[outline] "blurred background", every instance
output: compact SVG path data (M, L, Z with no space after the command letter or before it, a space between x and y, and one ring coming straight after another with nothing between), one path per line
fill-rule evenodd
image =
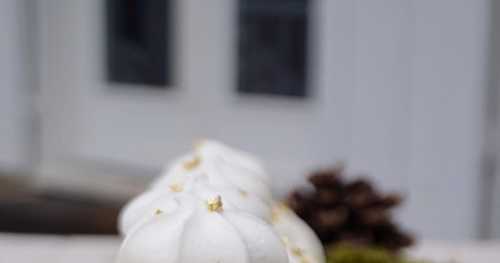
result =
M277 197L284 197L291 189L302 184L310 171L344 161L352 174L366 174L385 190L401 192L407 199L397 215L397 220L421 238L456 240L500 238L500 144L499 50L500 4L489 0L295 0L291 1L267 0L165 0L161 1L111 0L0 0L0 230L10 232L47 233L114 233L117 212L126 200L143 189L170 159L189 150L193 142L200 138L213 138L258 155L265 161L275 183L273 189Z

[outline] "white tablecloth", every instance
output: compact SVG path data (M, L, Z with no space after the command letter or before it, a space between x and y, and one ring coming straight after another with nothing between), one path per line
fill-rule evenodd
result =
M437 262L450 263L448 262L467 263L500 263L500 241L433 241L427 240L421 242L409 251L409 254L415 257L425 259L431 259Z
M26 235L0 234L0 263L113 263L116 252L119 246L120 242L117 238L113 237L79 236L66 236L68 237L59 236Z
M113 263L115 255L120 243L119 239L115 237L98 236L69 236L65 237L57 236L1 234L0 234L0 263L102 263ZM409 254L419 258L435 260L437 262L447 263L453 260L459 263L495 263L500 262L500 241L496 242L458 242L424 241L409 251Z

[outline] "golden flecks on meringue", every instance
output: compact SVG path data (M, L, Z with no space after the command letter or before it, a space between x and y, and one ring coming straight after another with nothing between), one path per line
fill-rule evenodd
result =
M305 254L304 250L292 244L287 236L282 236L281 238L283 242L287 248L291 252L290 254L294 257L298 258L300 261L300 263L310 263L310 261L306 255Z
M240 189L239 192L242 197L247 197L248 196L248 192Z
M159 215L163 213L164 212L160 209L156 209L154 213L155 215Z
M197 155L195 155L192 159L185 162L184 163L183 165L185 169L189 171L194 169L199 166L201 162L201 158Z
M196 152L200 151L202 147L203 147L207 140L205 139L198 139L198 140L194 142L193 147Z
M289 247L291 244L288 237L286 236L281 236L281 239L283 243L286 247Z
M297 257L302 257L304 254L303 250L297 247L293 247L291 250L292 254Z
M295 247L291 249L291 251L292 255L296 257L300 260L300 263L308 263L310 262L306 256L305 255L303 250L297 247Z
M210 212L222 212L223 210L223 204L220 196L216 196L216 197L207 201L207 207Z
M171 192L182 192L183 190L183 186L179 184L175 183L170 185L169 184L169 188Z
M282 214L290 210L289 209L284 203L280 202L281 203L278 203L274 206L273 207L271 213L271 222L274 223L278 222Z

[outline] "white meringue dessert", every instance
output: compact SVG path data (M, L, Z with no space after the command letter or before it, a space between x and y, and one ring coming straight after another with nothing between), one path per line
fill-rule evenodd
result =
M320 241L312 229L290 209L284 203L274 203L272 209L272 224L275 230L282 238L287 247L290 263L296 262L299 263L323 263L326 261L323 247Z
M282 242L268 223L259 218L244 212L228 211L224 210L224 201L219 197L207 200L203 200L188 194L181 194L159 203L158 209L143 218L143 223L132 229L121 246L116 263L285 263L289 262L286 250Z
M116 263L286 263L325 263L325 258L322 246L315 234L303 221L284 205L273 201L270 189L270 179L259 160L251 155L213 141L204 141L196 146L194 151L183 156L172 162L146 192L136 197L123 208L119 220L119 230L125 238L118 255Z

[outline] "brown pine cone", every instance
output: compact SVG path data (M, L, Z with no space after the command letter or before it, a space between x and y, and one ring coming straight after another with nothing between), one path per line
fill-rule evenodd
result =
M313 174L309 177L309 181L314 187L319 188L329 188L340 189L342 186L342 181L337 177L338 171L334 169L329 170L319 171Z
M313 190L295 190L288 196L288 204L317 233L323 244L328 245L332 243L344 242L381 247L396 251L413 244L413 238L402 230L392 221L391 210L401 204L402 196L392 193L388 194L380 193L368 179L357 179L350 182L344 181L343 167L337 166L332 169L315 172L309 177L309 181L313 187Z
M360 212L360 219L361 223L368 226L372 226L381 225L389 222L390 218L385 208L384 207L380 207L374 206L376 207L371 207L364 209Z
M328 229L332 229L334 230L345 224L348 217L348 209L341 207L337 208L318 211L312 215L311 222L313 224L318 228Z

